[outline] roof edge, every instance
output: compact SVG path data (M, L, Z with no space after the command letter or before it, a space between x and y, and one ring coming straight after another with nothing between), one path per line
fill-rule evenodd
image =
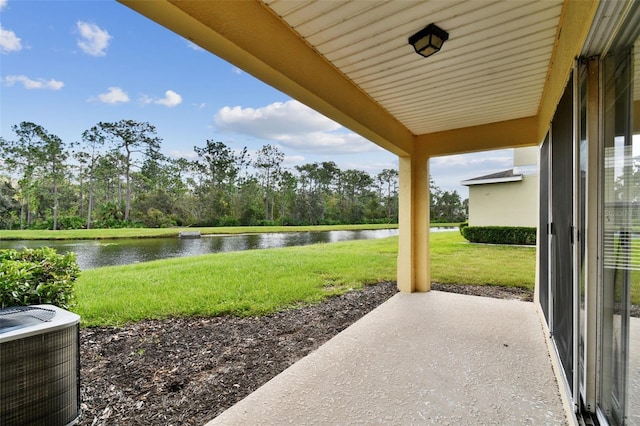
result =
M523 175L517 175L512 177L504 178L498 178L488 179L476 180L472 179L459 182L462 186L471 186L487 184L491 184L511 182L522 181L523 179Z

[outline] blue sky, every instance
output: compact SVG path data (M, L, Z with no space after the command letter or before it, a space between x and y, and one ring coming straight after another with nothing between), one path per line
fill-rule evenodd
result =
M223 142L234 149L248 148L250 152L259 150L265 144L277 145L285 154L285 167L318 161L335 161L341 169L356 168L376 174L385 168L397 168L397 158L379 147L164 28L118 3L104 0L56 1L0 0L0 136L12 140L15 136L10 126L26 121L37 123L67 142L79 141L81 133L100 121L117 121L125 119L148 122L156 127L165 155L193 158L193 146L204 146L207 139ZM431 159L431 173L437 185L446 190L457 190L467 197L466 188L458 186L461 180L509 168L513 165L511 149L484 153Z

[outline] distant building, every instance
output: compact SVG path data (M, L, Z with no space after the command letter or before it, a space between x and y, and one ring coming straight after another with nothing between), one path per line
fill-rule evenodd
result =
M538 153L538 147L514 148L514 166L510 169L462 181L461 184L469 187L469 226L519 226L536 227L538 220L538 169L537 165Z

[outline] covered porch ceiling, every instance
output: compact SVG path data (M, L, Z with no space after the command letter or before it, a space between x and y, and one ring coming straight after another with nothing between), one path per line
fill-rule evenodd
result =
M397 155L402 156L434 156L539 144L543 138L570 73L574 58L579 55L598 7L598 0L493 1L487 0L463 1L385 1L279 0L223 1L155 0L151 1L119 0L124 4ZM441 51L428 58L416 55L407 38L430 23L435 23L450 34Z

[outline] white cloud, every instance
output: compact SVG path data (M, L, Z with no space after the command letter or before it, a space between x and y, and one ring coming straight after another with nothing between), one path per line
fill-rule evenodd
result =
M202 51L205 50L196 44L190 41L187 42L187 47L193 50L198 51Z
M164 98L155 99L147 95L142 95L139 100L142 105L154 104L163 105L169 107L174 107L182 103L182 97L177 93L171 90L166 90Z
M22 47L21 39L12 31L6 30L0 26L0 51L3 53L7 53L11 52L20 51Z
M4 9L6 6L8 2L8 0L0 0L0 10Z
M260 108L224 107L214 116L214 123L219 131L231 132L250 136L261 139L279 142L283 147L294 149L300 152L310 152L355 153L377 151L382 149L358 135L347 131L337 123L296 101L289 101L284 103L278 102Z
M233 73L237 75L241 75L245 72L243 70L237 67L233 67Z
M107 31L102 29L94 24L78 21L77 26L81 38L77 42L79 47L86 53L92 56L106 56L106 50L112 37Z
M304 156L296 155L287 155L284 157L283 164L287 167L291 167L302 164L306 161Z
M165 93L165 97L161 99L155 100L154 103L165 106L170 107L174 107L182 103L182 96L177 93L171 90L167 90Z
M260 108L224 107L215 115L214 120L219 129L240 133L250 134L254 136L269 138L283 134L303 134L316 131L333 131L342 127L338 124L300 103L294 100L286 102L276 102Z
M170 156L174 158L183 158L191 160L195 160L199 157L198 156L193 150L191 151L177 150L171 150L169 153Z
M286 147L304 152L326 153L349 154L378 151L383 149L357 134L353 133L325 132L311 132L304 134L285 134L279 135L273 138Z
M398 170L398 163L397 156L388 152L382 153L381 158L376 158L377 161L359 162L351 161L340 164L343 169L353 169L362 170L367 172L374 176L376 175L385 169L391 169Z
M37 89L60 90L64 85L64 83L53 79L47 80L41 78L34 80L24 75L10 75L6 77L5 76L4 81L7 86L13 86L17 83L22 83L25 89Z
M464 172L466 174L473 174L487 170L490 173L505 170L513 167L513 149L506 149L504 150L497 150L468 154L455 155L439 157L434 157L431 161L431 167L438 169L450 169L454 168ZM478 176L470 176L469 178L474 177Z
M126 103L130 101L128 94L118 87L109 87L107 93L99 94L98 96L98 100L104 103L113 104L122 103Z
M140 95L139 102L143 105L147 105L153 103L154 101L152 98L146 95L142 95L141 97Z
M464 180L506 170L513 167L513 149L505 149L466 154L439 157L435 157L430 160L430 173L436 185L445 191L457 190L465 198L468 193L467 187L461 186L460 182Z

